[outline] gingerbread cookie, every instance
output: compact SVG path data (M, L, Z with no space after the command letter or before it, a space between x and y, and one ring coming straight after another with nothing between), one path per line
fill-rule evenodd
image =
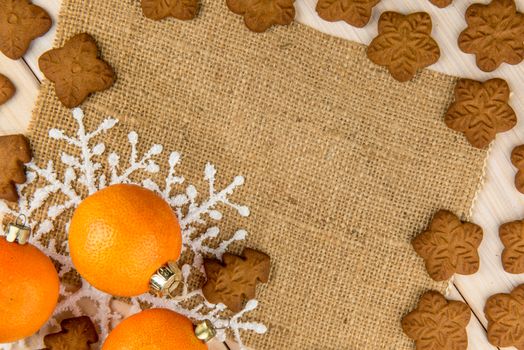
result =
M155 20L161 20L168 17L173 17L182 20L189 20L195 18L198 12L199 6L199 0L142 0L141 3L142 10L145 17Z
M90 318L85 316L62 320L60 324L62 329L60 332L44 336L44 343L47 348L46 350L91 350L91 344L94 344L98 342L98 336L94 325Z
M4 104L5 103L10 99L12 98L15 93L16 89L12 82L4 75L0 73L0 105Z
M333 22L342 20L351 25L358 27L364 27L369 22L373 7L378 4L381 0L318 0L316 7L316 11L320 17L327 21Z
M115 79L113 69L106 62L99 58L98 48L95 39L88 34L84 33L73 36L68 40L62 48L53 49L43 54L39 59L39 66L44 75L55 84L55 91L57 96L64 106L70 108L77 107L92 93L105 90L112 86Z
M490 72L494 70L504 62L513 65L520 63L524 57L524 15L516 10L516 6L513 0L494 0L487 5L479 4L473 4L467 9L466 16L466 21L468 26L460 35L458 39L458 44L461 50L466 53L475 54L477 65L480 69L486 72Z
M458 81L455 87L455 101L449 108L444 118L447 126L452 129L463 133L472 146L479 148L485 148L495 137L497 133L508 131L516 125L517 119L515 112L508 103L510 95L509 85L503 80L498 78L489 80L484 83L468 79L462 79Z
M227 0L226 3L230 10L235 13L244 16L244 22L249 29L254 32L264 32L272 26L275 25L288 25L293 22L295 15L294 0L266 0L262 1L256 0Z
M224 254L222 263L216 260L205 260L204 265L207 277L207 281L202 290L205 297L208 301L215 304L220 303L224 303L232 312L240 312L244 307L246 302L254 298L256 294L256 286L257 282L267 283L269 278L270 264L270 259L268 255L252 249L246 248L243 253L243 257L239 257L228 253Z
M419 301L418 308L405 316L402 320L402 327L405 334L415 341L416 349L421 350L437 349L442 350L467 350L468 344L466 329L471 317L471 312L469 308L465 303L457 301L448 301L440 293L433 291L429 291L424 294Z
M440 8L444 8L451 4L453 0L430 0L431 3L436 6Z
M384 12L379 19L378 30L379 34L370 44L367 50L367 55L370 60L378 65L385 66L396 80L403 82L410 80L414 77L418 69L424 68L437 62L440 56L440 50L437 43L431 36L432 26L431 17L426 12L421 12L405 15L394 12Z
M8 57L12 59L19 59L27 52L32 40L45 34L52 27L52 20L46 11L40 7L32 4L29 0L0 0L0 50Z
M434 216L429 228L413 240L412 244L415 250L425 261L426 268L430 277L436 281L441 281L448 280L455 273L466 275L472 274L478 271L480 263L480 259L477 250L482 240L483 234L482 228L478 225L466 222L461 222L457 216L446 210L439 210Z
M518 171L515 177L515 187L519 192L524 193L524 145L521 145L514 148L511 155L511 161L514 166L518 169Z
M517 220L501 225L499 229L499 236L505 248L502 253L501 257L504 270L510 273L517 274L524 273L524 220Z
M0 136L0 199L4 199L11 202L16 202L18 199L18 193L15 184L23 184L26 180L24 163L28 163L32 157L31 148L30 150L29 142L25 136L21 135L11 135L7 136Z
M488 323L488 341L493 345L499 347L508 347L513 346L520 350L524 350L524 285L520 285L514 289L510 294L497 294L490 297L487 302L484 310Z

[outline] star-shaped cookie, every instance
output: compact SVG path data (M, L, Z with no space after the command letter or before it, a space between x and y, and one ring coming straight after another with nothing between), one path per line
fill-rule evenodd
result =
M1 105L7 102L14 94L16 90L14 85L13 84L5 75L1 74L0 75L0 105Z
M57 96L64 106L71 108L76 107L82 103L91 93L105 90L112 86L114 82L114 73L112 68L106 62L99 58L97 45L93 37L86 33L82 33L70 38L63 47L51 50L43 54L39 59L39 65L40 69L46 77L55 84L55 90Z
M499 236L505 248L502 253L501 257L504 270L510 273L517 274L524 273L524 220L517 220L501 225L499 229Z
M364 27L369 22L373 7L378 4L381 0L318 0L316 7L316 11L321 18L327 21L333 22L342 20L355 27Z
M199 0L142 0L141 5L144 16L154 20L161 20L168 17L173 17L182 20L189 20L195 18L198 12L199 4Z
M440 50L437 43L431 36L432 26L431 18L428 13L421 12L405 15L394 12L384 12L379 19L378 30L379 34L370 44L367 50L367 55L370 60L378 65L385 66L396 80L403 82L411 80L415 75L418 69L428 66L437 62L440 56Z
M0 50L8 57L12 59L19 59L26 53L31 43L34 39L43 35L51 28L52 20L46 11L40 7L32 4L29 0L0 0Z
M483 71L490 72L494 70L503 63L514 64L520 63L524 57L524 15L516 10L516 6L513 0L492 0L492 2L486 5L480 4L474 4L469 7L466 12L466 21L468 26L460 35L458 39L458 44L461 50L466 53L475 54L477 65Z
M249 29L254 32L264 32L272 26L275 25L288 25L293 22L295 15L294 0L227 0L226 3L230 10L235 13L244 16L244 22Z
M416 252L424 259L427 271L431 278L437 281L441 281L448 280L455 273L466 275L472 274L478 271L480 262L479 256L477 250L482 240L483 234L482 228L476 224L465 222L461 222L457 216L446 210L441 210L435 214L428 230L422 233L411 242Z
M520 285L514 289L510 294L497 294L490 297L487 302L484 309L486 317L488 321L488 341L493 345L499 347L508 347L513 346L520 350L524 350L524 285Z
M457 301L447 301L440 293L433 291L429 291L424 294L419 301L418 307L402 319L402 327L405 334L415 341L416 350L466 350L468 346L468 340L466 331L466 327L470 321L471 313L469 308L465 303Z
M517 119L515 112L508 103L510 95L510 90L508 85L504 80L496 78L484 82L480 82L468 79L462 79L458 81L455 87L455 100L447 111L444 119L447 126L452 129L463 133L472 146L479 148L485 148L495 137L497 133L508 131L516 125Z

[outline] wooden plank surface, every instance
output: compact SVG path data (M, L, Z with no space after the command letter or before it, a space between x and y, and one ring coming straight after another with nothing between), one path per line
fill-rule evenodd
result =
M515 190L513 183L515 171L509 160L510 152L514 146L524 143L524 124L521 120L524 116L524 64L513 66L505 65L492 73L483 73L476 67L473 56L462 53L457 47L456 39L465 26L463 15L467 7L475 1L467 0L455 0L453 5L445 9L439 9L431 5L428 0L409 1L401 0L383 0L374 10L371 23L363 29L354 28L342 22L328 23L319 18L315 11L316 0L301 0L296 2L298 21L330 34L366 44L376 35L376 27L380 13L386 10L394 10L402 12L425 11L431 14L434 26L433 35L441 47L442 57L431 69L454 75L482 80L494 77L501 77L507 80L513 92L511 103L519 117L519 122L513 130L498 136L492 147L486 170L486 180L472 213L473 220L484 228L484 239L480 248L481 262L480 272L472 276L457 276L450 290L450 299L467 301L475 315L468 328L470 350L496 349L487 342L485 329L487 324L483 311L486 299L492 294L509 291L514 287L524 282L524 275L511 275L504 272L500 260L502 246L498 237L498 228L502 223L524 217L524 196ZM0 73L6 74L15 84L18 90L16 96L5 105L0 107L0 135L26 132L42 75L38 68L37 58L52 46L55 27L43 37L34 42L30 50L23 60L13 61L0 54ZM47 9L54 19L55 25L61 0L34 0L35 3ZM524 0L516 0L517 6L524 12ZM226 349L222 345L214 344L211 349ZM487 0L480 0L475 2L487 3ZM231 343L231 349L236 348Z

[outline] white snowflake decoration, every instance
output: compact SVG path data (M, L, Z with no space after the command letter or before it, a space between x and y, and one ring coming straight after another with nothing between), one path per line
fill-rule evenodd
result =
M92 144L95 138L105 133L117 124L117 119L106 118L95 131L87 132L83 124L84 112L80 109L74 109L72 115L78 125L77 136L66 135L62 130L55 129L49 130L49 137L58 141L64 141L81 151L79 157L62 152L61 161L67 167L61 180L55 170L53 161L49 161L44 169L33 163L27 164L27 182L17 187L20 197L18 211L13 210L0 200L0 212L12 216L24 215L33 229L31 243L62 265L58 276L63 276L74 269L68 253L67 240L61 248L53 238L47 245L42 245L42 237L55 229L55 220L66 211L79 205L83 199L74 186L83 186L90 195L109 185L123 183L134 183L129 177L138 171L153 174L161 169L153 158L163 152L162 145L155 144L139 159L137 148L138 136L136 132L130 132L128 138L131 148L129 166L119 172L122 167L119 155L112 153L107 156L109 169L105 169L94 158L103 156L106 150L105 143ZM183 249L193 251L194 257L191 265L187 264L182 267L182 274L185 282L181 295L173 299L160 298L147 294L131 299L130 312L135 313L141 310L141 303L173 310L196 321L209 320L218 329L217 340L224 341L226 337L226 329L230 330L241 349L245 349L241 337L241 331L253 331L261 334L268 331L263 324L242 321L243 316L256 308L259 302L250 300L242 311L230 317L224 316L225 305L207 303L200 289L189 291L187 285L192 268L203 271L203 255L212 255L219 260L233 242L246 240L247 231L238 230L230 239L223 241L215 248L206 245L207 240L219 237L219 227L212 226L203 234L195 237L196 225L206 225L206 216L215 221L222 220L222 213L216 208L220 204L231 207L244 217L250 215L247 207L230 202L228 197L245 182L242 176L235 177L232 183L222 190L215 190L216 167L208 163L205 167L204 178L209 184L209 197L201 203L197 202L197 189L192 185L187 186L184 193L172 193L175 185L183 185L186 179L176 174L175 169L182 159L179 153L173 151L169 157L169 172L164 184L159 185L149 178L142 180L141 185L158 193L172 206L178 216L182 230ZM96 304L96 311L92 317L101 329L99 347L107 336L110 329L126 315L115 309L113 296L100 292L82 279L82 286L77 292L68 292L62 285L60 294L64 297L55 310L55 316L35 336L17 343L3 345L5 350L29 347L34 348L43 348L42 337L53 327L57 326L56 316L68 311L77 316L85 314L80 302L87 299ZM48 209L46 221L38 222L32 219L33 214L42 207L49 197L60 193L66 198L63 202ZM32 197L28 199L27 187L39 178L45 179L46 185L35 190ZM184 305L195 299L202 301L192 308L188 308ZM0 234L6 234L1 227ZM104 170L111 175L106 177Z

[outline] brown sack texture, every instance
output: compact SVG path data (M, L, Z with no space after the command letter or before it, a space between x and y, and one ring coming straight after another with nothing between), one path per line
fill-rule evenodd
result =
M342 350L413 349L411 341L401 333L400 318L415 306L419 296L428 289L445 290L445 283L432 283L409 241L424 229L437 209L446 208L466 219L482 177L486 151L473 149L461 135L447 128L442 118L450 103L456 78L424 70L411 83L397 83L385 70L369 62L363 46L323 34L300 24L273 29L263 34L253 34L244 25L241 17L229 12L224 1L203 0L200 15L193 21L152 21L143 16L139 0L63 0L56 45L61 45L72 35L85 31L96 38L104 59L113 66L118 77L113 89L93 95L83 105L89 129L95 127L108 115L120 119L120 125L103 138L109 148L127 158L127 132L137 130L143 150L153 143L163 144L166 151L177 150L183 153L183 166L177 170L202 192L207 190L201 176L208 160L219 169L217 188L230 182L235 175L244 174L247 182L232 200L249 206L253 214L248 219L226 212L222 229L226 236L243 227L250 233L248 246L270 254L273 265L269 284L259 287L260 307L253 317L269 326L267 335L245 334L246 342L256 350ZM49 82L44 82L32 124L32 142L39 164L53 158L58 165L61 151L75 151L46 137L52 126L74 133L75 123L56 97ZM62 241L66 236L62 231L52 233ZM64 224L70 214L61 217Z

